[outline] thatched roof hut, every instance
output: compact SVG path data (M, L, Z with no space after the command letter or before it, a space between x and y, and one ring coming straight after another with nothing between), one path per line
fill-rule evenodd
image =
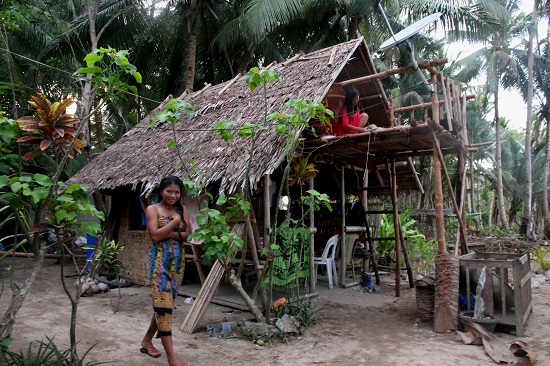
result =
M189 119L184 117L174 126L177 144L186 144L186 150L182 152L183 161L193 159L197 169L192 178L205 185L218 182L220 191L233 192L243 187L246 178L245 165L238 152L249 149L249 141L243 139L229 143L222 141L212 129L212 123L220 120L257 123L264 120L264 107L268 114L280 110L283 104L291 98L321 102L335 81L372 74L376 72L368 49L362 37L305 55L300 54L282 63L270 66L282 79L282 83L274 82L267 85L266 100L260 88L252 93L244 82L244 76L239 75L233 80L214 86L207 85L202 90L181 95L177 99L184 99L195 107L196 117ZM71 181L87 184L90 190L110 191L120 187L129 187L133 190L151 192L164 176L171 174L184 176L175 149L168 147L168 142L175 138L170 123L150 128L150 120L165 108L168 98L153 112L108 149L83 168ZM284 160L287 154L286 137L268 128L259 138L249 177L251 186L255 186L262 176L272 173ZM363 97L377 100L369 111L371 119L381 126L389 126L388 104L380 82L376 81L358 87ZM299 136L301 128L295 128L294 133Z
M241 124L263 122L265 113L278 112L289 98L329 103L331 93L350 85L359 89L362 107L367 109L371 122L379 127L374 131L348 136L320 138L303 134L303 126L290 129L301 142L299 148L302 153L311 154L319 173L315 180L315 189L323 193L328 193L345 205L345 195L350 193L364 197L367 187L371 196L377 189L391 195L396 217L397 191L422 190L421 185L410 159L414 156L434 154L437 144L439 153L457 153L461 162L459 178L463 176L467 138L465 118L466 104L458 86L444 79L434 67L446 63L445 59L421 64L421 68L428 69L435 85L439 79L444 90L444 101L438 101L436 93L432 94L432 102L401 108L394 108L392 101L386 98L380 79L391 74L415 71L410 67L377 73L363 37L305 55L300 54L280 64L270 65L283 81L268 84L265 93L260 88L252 93L244 82L244 76L239 75L232 80L215 86L207 85L202 90L181 95L176 99L185 100L195 107L196 115L190 119L184 117L173 126L168 123L151 128L150 121L163 110L170 98L164 101L140 123L73 177L70 181L87 184L90 190L107 193L122 192L126 194L112 194L114 201L112 207L122 211L109 214L121 221L111 225L120 228L118 235L120 242L132 244L131 252L123 252L124 260L132 263L132 281L147 283L147 265L146 252L150 240L141 222L140 209L136 192L151 193L165 175L186 176L180 165L177 149L167 147L174 138L178 145L184 144L187 148L180 153L183 161L193 160L194 169L190 178L207 186L215 186L221 191L232 193L244 187L247 176L251 187L257 187L261 179L273 173L285 160L289 153L286 136L277 133L274 128L265 129L259 137L249 172L241 155L249 153L250 141L242 138L228 143L219 138L211 125L217 121L231 121ZM434 169L436 185L436 226L443 228L441 169ZM417 108L431 108L431 115L426 111L422 121L411 121L403 126L395 116ZM263 187L264 238L269 238L269 178ZM341 228L342 242L346 242L345 209L342 209ZM444 233L442 229L438 233L438 246L444 248ZM341 266L345 265L346 255L342 249ZM359 182L357 170L365 173ZM344 284L345 277L340 275L340 285ZM435 155L433 159L439 163L442 159ZM330 230L336 225L330 222ZM317 227L322 230L322 221ZM445 118L446 127L441 124Z

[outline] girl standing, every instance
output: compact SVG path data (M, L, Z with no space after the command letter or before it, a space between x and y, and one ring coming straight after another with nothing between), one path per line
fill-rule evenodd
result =
M154 358L161 357L160 351L153 346L152 340L155 334L160 337L170 366L176 366L189 365L177 357L174 351L172 340L172 311L179 286L183 278L184 264L184 249L183 244L191 232L187 211L180 201L183 190L183 182L175 176L166 176L160 183L159 189L160 193L160 199L159 203L148 206L146 210L146 226L152 242L150 253L150 275L154 313L147 331L141 342L141 347L140 351Z

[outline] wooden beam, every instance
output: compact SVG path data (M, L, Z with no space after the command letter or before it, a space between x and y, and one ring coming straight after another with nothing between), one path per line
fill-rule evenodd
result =
M432 107L432 103L430 102L425 102L427 103L422 103L414 105L404 107L396 108L394 109L394 113L401 113L420 109L424 109ZM443 99L442 101L438 101L439 105L444 103Z
M338 83L334 83L334 85L338 85L343 87L351 85L363 84L385 78L392 75L408 72L416 72L415 66L409 66L386 71L366 76L348 80ZM439 66L448 63L447 58L437 60L424 62L418 65L420 69L426 69L430 67Z

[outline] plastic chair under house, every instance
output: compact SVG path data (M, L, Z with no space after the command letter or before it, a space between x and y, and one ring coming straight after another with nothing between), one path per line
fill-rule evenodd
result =
M339 238L339 235L334 235L328 240L321 257L314 257L314 280L316 284L317 280L317 271L319 265L325 265L329 284L329 288L332 289L334 283L336 283L338 277L337 275L335 259L336 250Z

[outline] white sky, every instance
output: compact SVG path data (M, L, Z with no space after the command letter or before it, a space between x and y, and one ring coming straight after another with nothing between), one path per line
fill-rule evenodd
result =
M526 128L525 127L527 116L527 108L518 92L515 91L501 90L499 100L499 112L500 116L505 117L509 122L508 126L513 129L521 130ZM462 47L456 47L456 45L449 45L447 49L447 56L450 62L463 57L472 51L472 47L476 47L476 45L469 44L465 45L459 45ZM533 0L523 0L520 11L527 13L532 11L533 7ZM545 21L541 21L539 14L539 37L545 37L546 34ZM480 85L483 85L483 80L480 80ZM487 118L491 119L492 115L491 113ZM536 103L536 99L534 99L534 103Z

